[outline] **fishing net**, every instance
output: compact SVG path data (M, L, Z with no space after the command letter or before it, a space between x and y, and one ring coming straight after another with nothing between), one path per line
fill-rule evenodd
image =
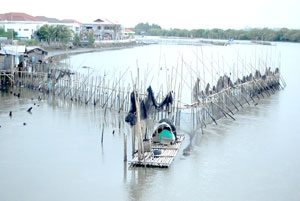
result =
M140 99L140 116L141 120L146 119L150 116L149 115L154 113L154 111L161 111L165 109L168 111L169 108L173 101L172 93L170 92L168 93L161 103L158 103L154 96L151 86L149 86L147 90L147 97L143 100ZM132 92L130 96L130 110L125 119L126 122L133 126L136 124L137 117L136 116L136 109L137 109L134 92Z

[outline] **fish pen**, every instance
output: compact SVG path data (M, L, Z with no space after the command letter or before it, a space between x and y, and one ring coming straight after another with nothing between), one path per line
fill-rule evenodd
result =
M200 78L198 78L192 91L193 97L192 96L193 102L190 104L185 104L179 108L175 107L169 109L168 105L162 110L163 106L159 106L153 98L153 93L150 86L147 90L148 91L146 99L138 99L133 92L131 102L131 108L125 120L126 122L135 127L141 127L140 123L136 125L136 122L149 118L148 112L149 108L149 100L155 107L155 111L163 110L168 113L167 117L180 129L180 121L183 117L181 115L183 111L189 111L191 116L189 123L190 127L195 131L201 129L202 133L207 124L214 123L217 125L217 120L223 117L235 120L234 116L234 112L238 111L245 107L245 105L250 105L252 104L256 106L258 101L262 98L269 96L279 90L284 88L286 84L280 75L278 67L273 73L268 67L264 75L261 75L259 71L255 71L255 75L250 74L242 78L237 80L233 83L228 76L224 75L219 78L216 86L213 86L211 90L209 84L207 84L206 89L200 91ZM133 135L139 135L138 149L133 149L133 159L129 162L131 166L169 167L173 161L179 149L184 138L182 134L175 142L167 145L155 142L151 142L151 139L141 140L142 131L135 131L139 128L134 128ZM172 94L167 94L161 104L168 103L172 104L173 101L167 102L164 100L171 100L167 97ZM140 104L140 107L135 106Z
M51 96L57 96L62 98L66 100L77 102L83 104L93 104L94 106L98 105L103 108L107 108L112 109L119 111L124 111L128 110L129 95L131 88L130 86L124 86L119 83L117 79L112 82L104 77L98 76L89 76L89 75L71 72L70 70L55 70L50 73L42 72L34 72L22 71L16 72L17 76L15 76L14 84L18 87L23 88L29 88L43 94Z
M213 123L217 125L217 120L224 117L235 120L234 113L249 105L257 105L259 100L273 94L278 90L283 89L286 85L278 67L272 71L270 67L265 67L264 74L250 64L243 66L243 76L236 75L236 79L232 82L233 76L228 75L223 71L222 77L219 70L213 68L213 63L209 69L202 61L203 67L213 79L209 83L204 73L200 76L197 70L191 68L182 60L182 66L167 72L165 81L155 93L150 84L146 82L147 74L142 80L139 75L139 67L137 67L137 73L134 77L131 70L131 83L125 84L125 76L129 72L129 67L122 73L110 79L105 76L80 73L63 68L57 68L50 65L38 64L32 67L30 71L15 71L13 83L15 87L32 89L46 96L56 96L66 101L70 101L85 105L90 105L103 108L105 117L107 110L127 114L125 120L129 125L132 131L132 146L131 150L132 160L128 160L131 166L160 167L169 167L179 151L184 139L183 128L184 113L188 113L189 118L187 127L194 132L200 129L203 134L207 124ZM156 135L155 121L163 124L162 120L166 121L170 128L165 133L164 140L153 141ZM124 149L127 150L127 135L124 134ZM182 72L184 68L189 71L190 79ZM173 136L176 130L172 128L177 127L179 135ZM190 96L190 102L185 100ZM124 152L124 161L127 157Z

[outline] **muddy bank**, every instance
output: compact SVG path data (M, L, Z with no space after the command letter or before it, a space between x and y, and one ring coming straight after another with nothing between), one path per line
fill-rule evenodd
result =
M134 41L129 41L131 42L101 42L95 43L94 47L86 47L58 48L46 48L47 52L48 50L48 56L47 54L46 59L50 59L48 58L53 57L59 60L61 58L59 57L64 57L70 55L80 54L84 53L97 52L105 51L116 50L122 49L135 47L140 46L144 46L144 44L139 44Z

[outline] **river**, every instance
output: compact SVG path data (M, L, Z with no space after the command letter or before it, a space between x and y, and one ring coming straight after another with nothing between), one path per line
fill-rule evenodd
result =
M241 200L282 201L287 200L291 201L300 199L300 162L299 158L300 148L300 138L298 125L300 121L299 91L300 81L299 55L300 44L278 43L273 47L254 45L206 46L201 47L168 45L152 45L127 49L83 54L71 56L68 61L75 69L85 71L81 66L89 66L93 72L113 76L116 72L123 71L130 65L133 72L137 65L141 68L155 68L177 66L183 54L184 60L192 66L198 65L195 52L205 51L205 56L221 62L224 56L229 63L235 63L238 54L243 58L248 55L260 55L276 65L280 63L282 74L287 84L285 89L259 101L257 106L252 105L234 114L236 121L226 118L219 120L217 125L208 125L203 135L198 131L189 135L185 132L186 138L181 149L170 168L130 168L123 161L123 137L125 132L131 140L130 128L124 122L124 114L116 115L108 111L108 117L104 118L103 112L100 108L89 105L80 105L56 98L43 96L39 102L37 92L22 88L20 98L1 92L0 99L0 201L47 201L62 200L66 201L129 200L208 200L217 201L221 200L236 201ZM190 155L183 155L183 150L191 143ZM102 124L105 125L103 140L101 145ZM132 143L128 140L128 155L130 161L130 148ZM32 106L32 114L25 111ZM213 79L207 74L207 80ZM13 117L8 117L11 110Z

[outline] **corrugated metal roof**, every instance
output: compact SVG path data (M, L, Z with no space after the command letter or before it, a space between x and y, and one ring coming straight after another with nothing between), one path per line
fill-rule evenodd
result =
M30 47L26 47L26 51L29 53L35 50L39 50L42 51L42 54L46 54L47 56L48 52L40 47L36 46L32 46Z
M23 54L25 51L25 46L16 46L9 45L2 47L2 50L6 51L10 51L14 52L18 54L19 53Z
M0 55L12 55L16 56L18 54L16 52L8 50L0 50Z

